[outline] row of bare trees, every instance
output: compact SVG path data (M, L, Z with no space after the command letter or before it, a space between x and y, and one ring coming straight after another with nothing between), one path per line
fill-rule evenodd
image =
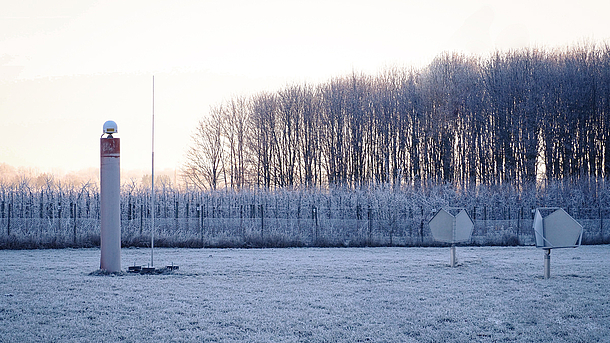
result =
M183 171L187 184L202 189L261 187L265 188L346 186L356 188L378 184L409 185L435 184L446 182L462 186L470 184L504 184L521 185L537 181L563 178L588 179L607 178L610 173L610 46L585 45L561 50L525 50L497 53L485 59L444 53L423 69L391 69L376 76L354 74L317 85L291 85L277 91L260 93L248 98L234 98L213 108L197 126Z

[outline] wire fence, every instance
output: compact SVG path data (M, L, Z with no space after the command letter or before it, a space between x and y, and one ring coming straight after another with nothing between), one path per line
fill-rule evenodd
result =
M383 201L337 196L306 197L293 194L278 194L262 196L238 194L218 196L203 193L162 193L156 201L155 212L155 245L183 247L261 247L284 246L424 246L435 245L428 224L435 210L431 204L417 205L407 199L392 199ZM79 247L99 245L100 222L99 193L71 193L65 194L4 192L0 194L0 248ZM473 206L466 209L475 224L471 243L478 245L534 245L532 207L490 206ZM150 196L146 194L124 194L121 199L121 225L123 246L149 246L151 232ZM606 243L610 241L607 224L610 217L610 209L598 207L575 207L564 209L584 227L583 244Z

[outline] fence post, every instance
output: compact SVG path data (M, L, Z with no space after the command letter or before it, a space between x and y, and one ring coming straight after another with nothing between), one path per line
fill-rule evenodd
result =
M389 245L392 246L393 244L393 242L394 226L397 219L396 214L396 206L394 205L392 210L388 214L390 229ZM388 208L389 210L389 205Z
M486 236L487 236L487 231L488 233L487 226L487 206L484 206L483 211L484 209L484 218L483 235Z
M1 203L0 210L0 218L3 219L6 217L5 214L5 203L4 199Z
M198 216L199 220L200 236L200 241L203 248L203 239L204 221L204 216L203 209L204 209L203 205L199 206L198 207Z
M601 239L601 243L603 244L605 243L604 236L604 216L602 211L602 207L600 205L599 210L599 235Z
M143 220L144 206L145 205L141 204L140 209L140 223L139 232L140 236L142 236L143 228Z
M423 239L424 233L423 234L424 228L424 211L423 207L424 206L420 207L421 213L420 229L419 231L420 239L420 243L423 243Z
M243 225L243 217L244 211L243 207L245 206L242 204L244 203L240 204L240 223L239 232L243 239L245 240L245 231Z
M59 202L58 205L58 216L57 214L58 222L58 234L61 234L61 217L62 209L61 202Z
M258 206L260 206L261 222L261 244L264 239L264 209L263 204L262 204Z
M521 233L521 222L523 218L523 207L520 207L519 212L517 223L518 225L518 235L522 234Z
M71 203L71 207L73 222L73 243L76 244L77 240L77 218L76 220L77 204L75 203Z
M358 204L356 204L355 215L356 213L356 233L359 234L360 234L360 227L361 223L360 222L362 218L361 210L361 206L358 202Z
M315 205L313 206L312 207L312 220L313 218L315 223L314 230L314 244L317 244L318 242L318 220L317 209Z
M176 231L179 230L179 201L175 201L175 229Z
M372 239L372 219L371 210L372 212L370 205L368 207L367 217L368 221L368 241L367 245L371 245Z
M197 214L199 221L199 240L201 241L201 245L203 248L203 205L199 206L197 206Z
M189 217L190 205L190 201L188 200L186 200L185 207L185 220L186 230L187 232L190 231L189 228Z
M12 202L8 204L8 209L7 226L7 235L10 236L10 222L12 213L12 209L13 205Z

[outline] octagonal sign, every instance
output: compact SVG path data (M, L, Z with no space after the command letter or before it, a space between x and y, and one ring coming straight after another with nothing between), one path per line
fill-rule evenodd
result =
M556 209L552 208L553 212L544 217L543 212L549 208L536 209L533 226L535 234L536 247L545 249L578 247L581 243L583 228L580 224L561 208Z
M430 220L429 224L433 237L437 241L451 243L465 242L470 240L474 225L467 213L464 209L460 209L448 210L442 209ZM455 215L450 212L457 212Z

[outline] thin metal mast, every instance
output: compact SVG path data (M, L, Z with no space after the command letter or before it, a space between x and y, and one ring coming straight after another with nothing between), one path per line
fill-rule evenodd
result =
M154 160L154 148L155 144L154 133L155 120L154 115L154 76L153 74L152 83L152 153L151 164L152 162L151 171L151 175L152 179L151 186L151 244L151 261L150 266L154 268L154 241L155 219L155 186L154 182L155 178L154 169L155 165Z

